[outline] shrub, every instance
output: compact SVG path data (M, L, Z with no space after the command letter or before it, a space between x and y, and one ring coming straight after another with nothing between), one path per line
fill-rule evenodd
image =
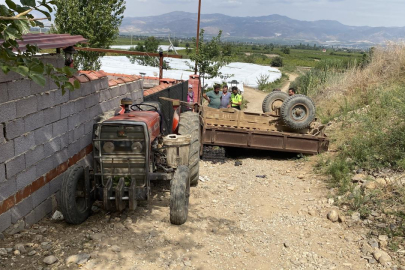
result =
M278 57L273 58L271 62L271 66L276 67L282 67L283 65L283 60L282 58L278 56Z

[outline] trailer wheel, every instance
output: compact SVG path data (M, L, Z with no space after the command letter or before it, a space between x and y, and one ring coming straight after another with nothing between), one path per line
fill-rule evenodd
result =
M315 106L313 101L308 96L302 95L297 94L292 96L285 100L281 108L281 116L284 123L289 127L295 130L300 130L308 127L315 118Z
M190 112L185 112L180 115L179 128L178 133L181 135L191 135L190 149L189 158L190 180L191 186L198 186L199 176L200 147L200 136L201 138L200 129L200 119L198 113Z
M89 216L91 211L91 203L89 191L90 191L90 181L88 177L86 181L85 173L88 173L88 168L84 168L81 166L75 165L69 168L64 176L61 188L61 199L60 208L66 222L75 225L83 223Z
M188 215L188 211L190 192L190 186L189 169L187 166L181 165L177 169L171 182L170 201L170 222L175 225L181 225L185 223L187 219Z
M262 109L263 113L274 113L278 107L279 108L280 108L285 100L289 97L287 93L279 91L275 91L270 93L264 98L262 105Z

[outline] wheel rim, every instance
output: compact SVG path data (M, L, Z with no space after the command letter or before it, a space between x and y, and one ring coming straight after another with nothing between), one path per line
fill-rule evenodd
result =
M76 187L76 196L75 200L77 209L79 212L85 212L87 208L87 204L85 194L85 182L84 177L81 177L80 180L78 180Z
M283 104L283 100L281 99L276 99L271 105L271 109L272 111L276 111L277 109L281 108L282 104Z
M305 121L308 117L309 108L304 104L297 104L291 108L290 112L290 116L294 121L299 122Z

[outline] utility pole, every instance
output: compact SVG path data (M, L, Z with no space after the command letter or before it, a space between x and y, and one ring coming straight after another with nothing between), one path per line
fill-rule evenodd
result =
M198 17L197 29L196 46L196 54L198 54L198 53L199 47L198 49L199 43L199 39L200 25L200 21L201 5L201 0L199 0ZM197 74L197 62L196 60L195 67L195 74Z

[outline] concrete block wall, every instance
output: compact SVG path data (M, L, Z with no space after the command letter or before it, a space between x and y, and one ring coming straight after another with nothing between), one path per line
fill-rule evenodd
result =
M49 80L45 87L40 87L31 81L16 74L6 75L0 72L0 233L16 223L23 221L27 226L37 222L52 211L52 202L57 199L63 175L70 166L78 163L91 165L92 139L92 127L99 117L109 111L117 109L122 98L131 97L134 101L139 102L143 101L142 79L113 86L109 86L108 78L100 72L93 76L82 75L76 78L81 82L81 88L71 92L67 92L63 96L61 90L56 88L54 83ZM55 56L44 59L58 65L63 65L63 60Z

